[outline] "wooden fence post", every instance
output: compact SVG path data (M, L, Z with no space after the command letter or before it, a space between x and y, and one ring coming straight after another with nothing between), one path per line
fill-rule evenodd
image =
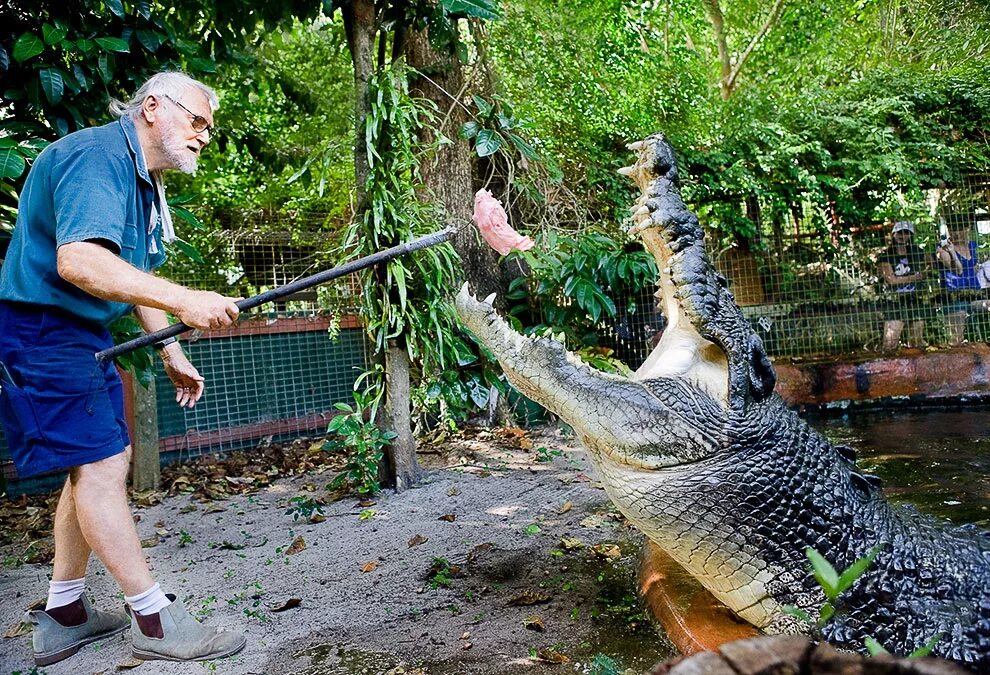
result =
M154 379L147 388L140 384L134 377L129 378L133 404L133 421L131 425L132 463L132 486L134 490L140 491L157 489L160 484L160 459L156 388Z

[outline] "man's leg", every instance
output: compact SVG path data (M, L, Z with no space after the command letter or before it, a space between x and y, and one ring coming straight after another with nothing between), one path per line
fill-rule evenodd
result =
M947 315L947 329L950 346L958 346L964 341L967 312L952 312Z
M131 631L133 656L143 659L163 659L185 661L221 658L237 652L245 646L247 640L239 633L218 631L211 627L202 625L187 613L182 603L173 596L167 598L153 579L147 565L127 499L126 484L130 454L129 445L124 452L93 463L74 467L71 472L72 490L80 530L93 550L120 586L132 610Z
M884 332L882 348L884 352L891 352L896 350L899 344L900 336L904 325L902 321L896 320L889 320L884 322Z
M911 322L910 327L909 342L911 347L922 349L926 346L924 339L924 335L925 321L921 320Z
M75 467L70 472L71 490L79 531L127 596L136 596L148 590L154 583L143 552L127 499L126 480L129 466L130 446L123 452L96 462Z
M55 553L54 557L52 581L68 581L85 577L91 549L81 531L77 518L72 488L71 479L67 479L61 493L55 514L54 527Z

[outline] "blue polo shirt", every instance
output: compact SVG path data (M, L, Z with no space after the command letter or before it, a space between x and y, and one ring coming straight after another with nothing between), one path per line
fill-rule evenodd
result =
M161 238L161 217L151 218L160 212L154 183L146 167L133 120L122 118L109 124L72 133L48 146L34 161L20 197L16 227L0 272L0 299L59 309L85 321L106 325L132 310L132 305L99 299L61 278L57 270L57 248L71 242L98 240L110 243L120 257L142 271L152 271L166 260Z

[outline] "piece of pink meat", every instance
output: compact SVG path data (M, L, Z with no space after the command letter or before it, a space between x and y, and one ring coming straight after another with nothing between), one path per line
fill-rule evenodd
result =
M522 251L528 250L534 246L534 241L527 236L520 235L507 223L507 215L499 200L495 199L490 191L482 189L476 193L473 219L486 242L501 255L505 255L514 249Z

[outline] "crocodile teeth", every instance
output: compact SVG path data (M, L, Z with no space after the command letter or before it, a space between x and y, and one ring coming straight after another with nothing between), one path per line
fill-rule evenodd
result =
M634 211L633 216L640 216L649 215L650 211L645 204Z
M495 297L496 299L497 293L493 292L483 300L483 303L486 304L491 307L494 303Z
M636 167L634 166L621 167L623 168L618 169L618 173L625 176L629 176L633 175L636 171Z
M632 151L637 152L642 149L645 143L644 141L638 141L626 145L627 148Z

